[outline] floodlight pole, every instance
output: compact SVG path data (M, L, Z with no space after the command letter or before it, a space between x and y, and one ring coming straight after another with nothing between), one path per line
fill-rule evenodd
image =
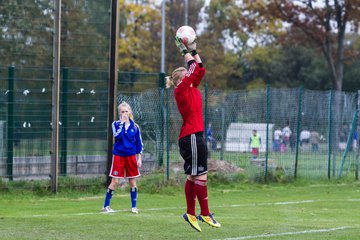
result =
M184 19L185 17L184 25L188 25L188 0L184 0L185 2L184 6L185 4L185 9L184 10L185 14Z
M110 183L111 179L109 176L109 173L111 168L112 160L113 136L111 124L115 120L116 114L116 96L117 92L118 72L118 36L119 22L118 13L119 9L118 0L111 0L111 14L110 45L110 51L109 62L110 60L109 68L109 72L108 79L109 77L108 88L108 101L107 136L107 168L106 172L107 178L107 187Z
M60 75L60 61L61 25L61 0L54 0L54 24L53 47L53 54L52 89L52 109L51 142L51 169L50 173L51 181L51 189L55 194L58 190L58 183L59 153L59 109Z
M161 70L160 70L163 74L165 71L165 20L166 16L165 7L165 0L163 0L162 3L162 14L161 12L162 17L162 21L161 26L162 26L161 31L161 65Z

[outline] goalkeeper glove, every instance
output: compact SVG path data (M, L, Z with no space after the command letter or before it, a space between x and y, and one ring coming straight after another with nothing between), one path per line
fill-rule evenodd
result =
M196 41L192 42L192 43L187 45L188 50L191 51L196 50L196 45L197 47Z
M176 37L175 38L175 43L177 47L182 55L183 56L188 53L188 49L187 48L180 38Z
M195 40L194 42L191 42L193 43L187 45L187 47L192 56L195 56L197 53L196 48L197 44Z

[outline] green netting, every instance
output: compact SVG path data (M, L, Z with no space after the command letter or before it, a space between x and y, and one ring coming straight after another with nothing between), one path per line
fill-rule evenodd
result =
M215 90L203 91L205 122L211 124L213 140L208 139L210 159L229 162L243 169L252 177L259 177L280 170L286 177L317 178L352 176L355 174L356 152L359 144L354 140L358 130L357 121L353 122L357 108L357 94L327 91L315 91L299 89L269 89L246 91L225 91ZM7 177L9 156L13 158L13 177L47 177L50 171L51 117L51 69L31 68L14 68L13 115L8 116L9 96L8 85L9 69L2 67L1 103L2 148L1 177ZM62 73L62 83L60 103L60 153L61 175L103 175L105 171L107 148L107 71L73 68L63 68ZM175 102L172 89L167 96L165 89L158 87L162 74L130 73L119 73L117 103L127 101L133 108L135 120L141 128L144 145L144 153L147 163L146 170L153 170L165 164L168 158L173 165L168 169L178 171L182 164L178 149L178 136L182 121ZM255 160L252 156L249 141L253 129L257 130L261 137L262 142L259 155ZM282 131L288 123L293 135L286 143L283 138L277 142L274 136L275 131ZM7 125L8 120L13 120L14 126L11 130ZM7 143L13 144L12 152L8 152ZM167 100L169 104L169 114L165 113ZM129 74L134 81L127 82ZM150 87L140 92L136 89ZM7 139L10 130L12 139Z
M158 87L160 82L164 80L162 74L148 73L120 72L119 75L117 102L119 104L124 101L131 105L134 115L135 121L140 127L144 146L143 159L145 164L143 170L147 171L152 170L163 163L164 130L164 90ZM139 89L145 89L140 92Z
M0 125L1 129L0 134L1 139L0 146L0 177L29 178L49 178L50 168L52 92L54 13L54 2L46 0L35 1L25 0L23 1L7 1L1 4L0 47L0 52L2 56L0 60ZM59 141L61 169L59 174L97 174L104 172L106 154L107 106L109 47L110 2L93 0L67 1L63 0L62 5L61 28L61 68L60 119L59 123L60 131ZM13 78L9 75L10 68L13 73Z
M209 159L226 161L242 168L252 178L276 175L282 175L290 179L295 177L312 179L317 178L336 178L346 176L355 177L356 152L358 144L354 138L357 132L357 122L354 123L353 132L350 137L350 132L357 107L357 93L337 93L329 91L319 91L305 90L300 88L294 89L279 89L269 88L264 90L242 91L229 91L209 90L206 98L204 90L203 95L207 106L207 110L205 122L211 124L213 138L208 138ZM182 160L178 152L177 138L181 124L181 119L174 101L173 92L170 90L170 116L169 120L170 128L170 162L177 163L173 168L178 170L179 165L181 166ZM253 128L260 134L262 143L259 155L255 160L252 156L249 141ZM278 141L274 135L276 130L282 134L286 125L288 125L292 133L287 141L283 136ZM347 143L348 137L352 140Z

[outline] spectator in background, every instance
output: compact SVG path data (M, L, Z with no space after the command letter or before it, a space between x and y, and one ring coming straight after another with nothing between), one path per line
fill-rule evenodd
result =
M252 136L250 137L249 144L253 158L254 159L258 158L259 154L259 150L261 145L261 138L259 134L258 134L256 129L255 128L252 132Z
M289 125L290 125L288 120L286 125L282 130L282 136L283 142L285 145L286 147L289 143L290 137L292 133L292 132Z
M341 150L345 150L346 148L348 135L349 133L349 129L348 125L344 123L341 127L340 131L339 132L339 149Z
M210 121L207 128L207 140L209 143L211 147L211 149L215 151L217 146L216 139L213 137L212 124Z
M311 134L310 131L306 130L302 130L304 131L301 131L300 136L300 146L302 146L304 144L308 144L310 142L310 138Z
M273 147L273 151L278 152L280 151L281 140L282 136L282 131L279 129L278 129L274 131L274 138Z
M290 135L289 145L290 143L291 152L294 152L295 150L297 138L297 135L295 131Z
M342 142L347 142L347 137L349 130L347 124L343 124L339 133L339 141Z
M318 147L320 139L319 133L316 131L312 131L310 134L310 141L312 148L312 152L318 152Z
M359 130L360 130L358 126L354 131L353 147L354 151L355 150L357 149L359 140L358 135Z

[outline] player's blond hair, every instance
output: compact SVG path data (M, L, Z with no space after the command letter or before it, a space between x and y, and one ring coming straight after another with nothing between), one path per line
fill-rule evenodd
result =
M173 71L171 76L167 76L166 79L166 88L170 88L172 86L176 86L176 84L178 80L181 76L182 75L177 74L178 72L187 71L186 68L182 67L178 67L180 68L177 68Z
M125 107L129 110L129 118L134 121L134 119L131 106L126 102L125 101L121 102L118 106L118 111L120 115L120 108Z

